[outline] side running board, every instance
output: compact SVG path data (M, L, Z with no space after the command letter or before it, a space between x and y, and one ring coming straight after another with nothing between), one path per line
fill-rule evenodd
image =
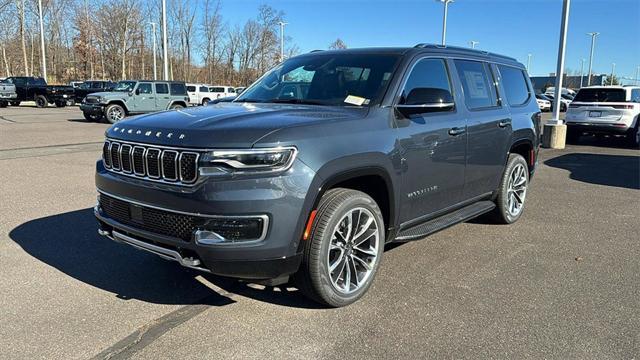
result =
M421 239L431 234L461 222L469 220L494 209L496 205L491 201L480 201L444 215L401 231L396 238L395 241L411 241Z

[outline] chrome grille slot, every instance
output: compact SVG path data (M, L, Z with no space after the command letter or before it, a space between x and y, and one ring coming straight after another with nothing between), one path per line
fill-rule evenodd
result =
M140 146L134 146L132 154L132 158L133 170L134 174L141 176L146 176L145 163L145 148Z
M123 171L127 173L132 173L131 156L131 154L132 146L127 144L122 144L120 148L120 162L122 170Z
M147 167L147 173L149 177L159 179L161 176L159 160L160 160L161 150L154 148L148 148L145 159Z
M103 155L104 165L106 168L110 168L111 166L111 162L110 145L110 141L109 143L108 141L104 143L103 148Z
M112 168L115 170L121 170L120 164L120 160L119 151L120 145L117 143L111 143L110 150L111 156Z
M162 173L165 180L172 181L178 181L177 168L177 164L178 152L171 150L164 150L161 157L162 165Z
M108 171L152 181L183 185L192 185L198 180L198 160L201 154L195 149L187 149L183 151L179 148L175 148L107 139L103 146L103 164Z

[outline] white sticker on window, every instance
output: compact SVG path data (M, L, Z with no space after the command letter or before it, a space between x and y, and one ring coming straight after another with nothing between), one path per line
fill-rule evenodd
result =
M464 73L469 92L468 96L472 98L488 98L489 96L484 80L483 73L474 71L465 71Z
M344 102L352 105L361 106L366 103L368 103L368 99L366 99L362 97L352 95L348 95L345 99Z

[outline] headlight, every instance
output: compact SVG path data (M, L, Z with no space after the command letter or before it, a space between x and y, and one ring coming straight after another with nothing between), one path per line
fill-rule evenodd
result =
M216 150L204 155L202 158L201 174L206 176L232 174L245 174L268 173L280 172L288 170L292 165L298 150L294 147L279 147L277 148L249 149L229 150Z

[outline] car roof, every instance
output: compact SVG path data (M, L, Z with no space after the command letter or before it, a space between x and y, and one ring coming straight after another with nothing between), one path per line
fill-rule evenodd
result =
M172 83L185 84L185 82L183 81L165 80L156 80L134 79L127 79L125 80L120 80L123 81L127 81L142 82L161 83Z
M426 54L436 54L446 56L453 56L466 57L480 59L487 61L503 63L509 65L515 66L524 69L524 65L518 62L515 58L482 50L455 46L444 46L436 44L421 43L411 47L381 47L359 48L332 50L315 50L298 56L306 56L323 53L328 55L335 54L379 54L402 55L408 55L425 53Z

